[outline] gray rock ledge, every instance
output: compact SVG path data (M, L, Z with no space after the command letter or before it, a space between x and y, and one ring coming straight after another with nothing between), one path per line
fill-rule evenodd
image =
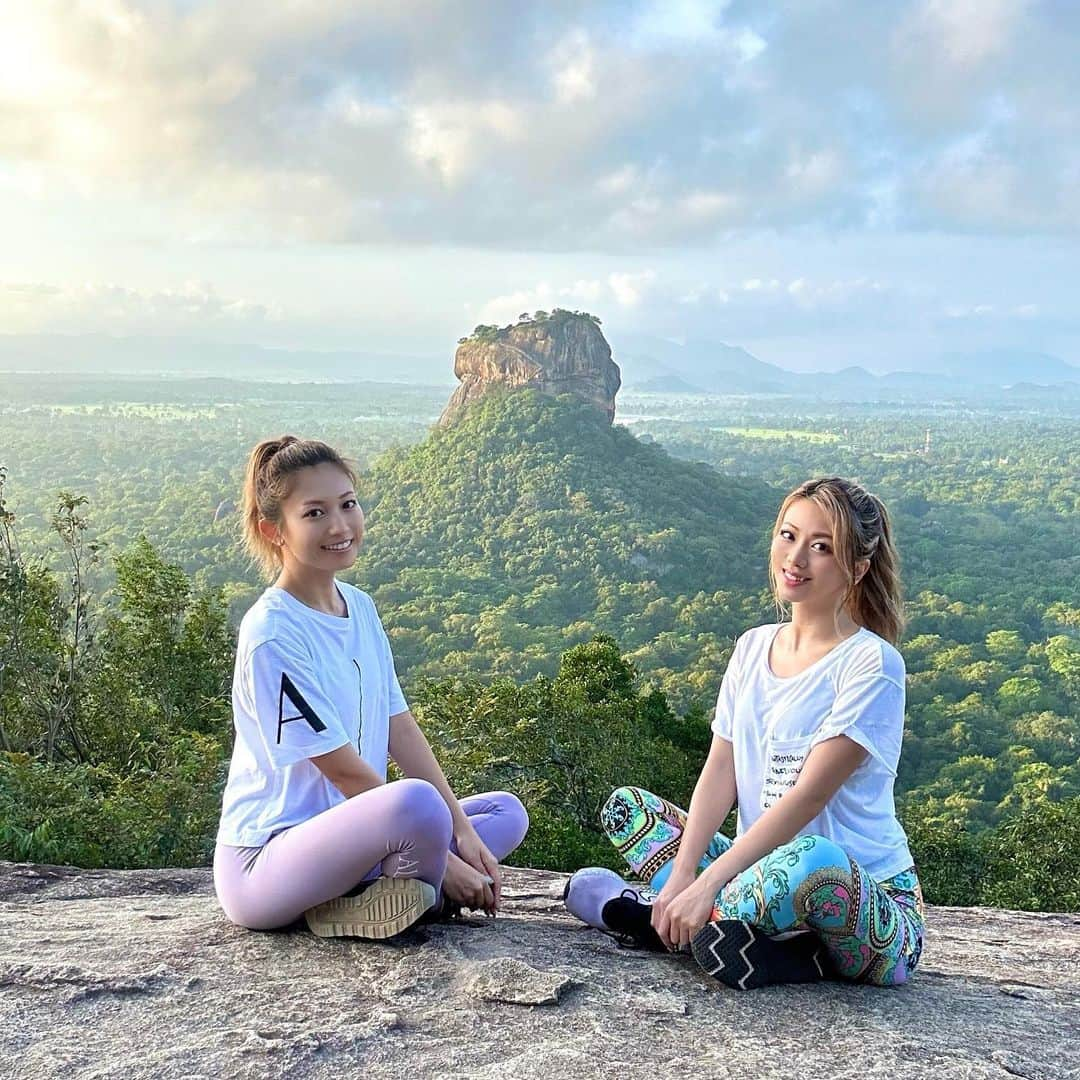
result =
M561 905L562 875L530 870L507 870L505 914L420 929L388 943L317 939L304 929L255 934L230 925L215 904L209 870L113 871L0 863L0 1076L116 1078L380 1077L557 1080L564 1078L858 1078L927 1076L971 1080L1063 1080L1080 1077L1080 916L933 907L923 965L911 985L891 990L834 984L733 993L698 972L689 957L664 957L627 950L570 919Z

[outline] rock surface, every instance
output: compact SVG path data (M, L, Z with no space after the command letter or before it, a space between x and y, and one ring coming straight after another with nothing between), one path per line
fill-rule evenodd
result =
M425 927L386 943L318 939L302 928L255 934L230 925L216 906L209 870L94 871L0 863L0 1076L121 1078L320 1077L509 1078L814 1078L923 1076L972 1080L1062 1080L1080 1076L1080 916L1027 914L986 909L930 909L927 951L913 983L890 991L835 983L738 993L721 988L698 971L690 959L634 952L571 920L561 905L562 876L530 870L507 870L505 911L499 918Z
M455 374L460 381L440 420L441 425L453 422L467 405L496 387L510 389L531 388L550 395L570 393L594 404L613 421L615 410L615 397L621 383L619 368L611 359L611 350L598 325L589 316L561 313L545 319L524 322L488 337L472 337L460 344L455 355Z

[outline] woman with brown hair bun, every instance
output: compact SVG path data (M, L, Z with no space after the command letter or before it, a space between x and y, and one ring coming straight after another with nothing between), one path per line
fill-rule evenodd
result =
M244 492L244 534L249 551L274 580L244 617L240 628L233 685L235 744L225 792L214 863L215 888L229 919L252 930L284 926L304 915L315 934L385 938L400 932L427 912L465 906L494 914L502 900L498 862L521 843L529 823L523 806L513 794L498 792L456 799L398 684L389 642L370 596L335 576L354 564L365 527L353 472L341 456L325 443L286 436L260 442L250 455ZM408 779L386 782L388 755Z

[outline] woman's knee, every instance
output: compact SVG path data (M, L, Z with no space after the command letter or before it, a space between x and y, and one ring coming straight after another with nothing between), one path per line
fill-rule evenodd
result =
M787 864L789 868L789 881L793 878L801 878L828 868L834 868L850 874L851 863L850 858L844 849L833 840L822 835L808 834L796 838L775 850L772 857Z
M642 797L652 797L650 793L642 789L632 786L622 786L613 790L607 801L606 805L610 805L614 803L622 803L626 805L634 805L642 801Z
M634 809L643 806L646 797L652 798L651 794L639 788L628 786L623 786L613 790L602 808L600 816L601 823L606 832L611 832L610 823L615 822L621 823Z
M449 808L437 788L426 780L415 778L408 778L388 783L385 789L390 799L389 813L400 819L417 837L426 837L448 848L452 835L452 818Z
M491 797L498 807L497 811L499 818L505 818L507 822L507 830L515 848L521 844L528 832L530 821L527 809L518 797L512 793L501 791L493 793Z

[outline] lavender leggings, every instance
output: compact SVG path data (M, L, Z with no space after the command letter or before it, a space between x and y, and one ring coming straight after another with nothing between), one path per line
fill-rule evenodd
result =
M213 877L219 902L230 921L253 930L287 926L309 908L344 894L363 880L379 876L418 877L439 888L446 870L447 853L454 850L450 811L436 788L425 780L403 779L369 790L276 835L260 847L216 846ZM459 803L494 856L500 861L521 843L528 828L528 816L520 801L510 793L494 792L464 798Z

